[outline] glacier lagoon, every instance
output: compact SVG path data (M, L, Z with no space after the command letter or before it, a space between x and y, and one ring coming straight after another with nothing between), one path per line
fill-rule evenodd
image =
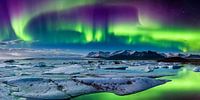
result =
M109 60L87 59L23 59L19 60L9 61L2 60L0 65L1 69L0 73L1 91L4 91L5 94L1 94L0 97L6 100L13 99L24 99L28 98L35 99L65 99L80 100L84 100L88 99L93 100L98 98L98 100L106 99L113 100L113 99L120 100L137 100L146 99L150 100L157 99L165 99L171 96L167 95L175 95L180 93L184 94L190 94L194 92L200 93L200 89L198 83L200 79L199 77L200 73L191 71L196 66L194 65L174 63L162 63L151 60ZM74 81L80 84L84 82L85 86L79 85L72 87L72 86L77 83L73 83ZM59 91L60 89L66 93L70 93L70 96L66 95ZM180 68L174 69L172 66L183 66ZM89 86L98 87L94 89ZM118 88L109 88L112 87L117 87ZM117 89L119 89L125 90L123 91ZM69 87L72 88L70 91ZM136 89L132 87L137 87ZM90 84L92 80L92 84ZM41 98L34 98L39 97Z

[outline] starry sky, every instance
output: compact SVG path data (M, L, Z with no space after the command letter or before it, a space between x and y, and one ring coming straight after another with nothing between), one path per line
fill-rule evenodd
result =
M122 49L145 50L171 51L188 52L200 52L200 13L199 0L0 0L0 41L4 41L16 39L24 40L25 44L19 46L35 48L59 48L86 49L107 50Z

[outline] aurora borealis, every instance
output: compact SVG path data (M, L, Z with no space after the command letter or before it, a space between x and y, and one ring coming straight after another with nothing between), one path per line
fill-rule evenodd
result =
M114 0L0 0L0 41L12 39L20 39L31 45L43 45L41 46L49 45L53 47L56 45L61 45L67 47L70 45L85 45L96 44L93 48L97 48L102 45L105 49L108 44L112 48L113 44L118 44L123 47L129 46L133 50L137 45L141 45L140 48L148 49L155 48L159 48L160 50L171 49L184 52L198 52L200 49L200 43L198 42L200 39L200 15L198 12L200 8L198 6L198 1L190 0L192 1L184 0ZM34 44L31 43L35 41L39 41ZM148 48L149 45L152 48Z
M82 55L92 51L101 51L110 52L123 50L140 51L155 51L164 56L166 52L166 57L176 56L187 55L186 59L195 55L200 53L200 4L200 0L0 0L0 58L20 58L20 56L31 57L56 57L60 58L70 56L64 53L74 54L75 53ZM176 97L176 94L186 93L186 95L195 92L200 93L200 89L199 84L200 80L199 73L192 72L191 70L185 70L185 66L179 70L177 76L167 76L161 78L172 80L172 81L157 87L152 88L146 91L139 92L139 93L126 96L120 96L110 93L104 93L92 94L76 98L73 100L87 100L88 98L94 100L105 100L109 99L124 100L165 100L165 96L172 95L171 97ZM42 76L44 71L38 68L41 72ZM127 66L133 65L131 61ZM12 68L10 72L15 72ZM91 63L87 65L91 67ZM195 65L195 67L199 67L199 65ZM149 67L149 64L144 66ZM191 64L186 67L191 67ZM135 66L139 69L140 66ZM18 76L18 68L17 70L17 74ZM89 72L87 75L91 75ZM100 71L97 70L95 73ZM96 66L96 61L94 65ZM7 75L7 70L5 72ZM162 73L162 71L157 73ZM1 78L2 73L0 73Z

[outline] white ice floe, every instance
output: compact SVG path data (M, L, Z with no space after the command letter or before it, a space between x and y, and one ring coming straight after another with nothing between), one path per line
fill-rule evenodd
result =
M62 67L55 68L51 70L44 72L44 74L75 74L85 71L85 70L81 65L75 64L77 65L62 66Z
M19 87L19 91L12 92L11 94L16 96L34 99L67 99L90 93L105 92L110 92L114 93L118 95L126 95L139 92L168 82L168 80L160 80L149 78L142 77L132 78L104 78L92 77L88 77L86 78L75 78L67 80L58 80L39 78L21 78L4 81L5 84L15 87Z
M196 67L192 70L195 72L200 72L200 67Z
M148 66L143 70L146 72L153 72L154 71L154 67L152 66Z

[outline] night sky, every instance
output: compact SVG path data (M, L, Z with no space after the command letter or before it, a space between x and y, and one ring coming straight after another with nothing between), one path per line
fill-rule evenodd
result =
M198 0L0 0L0 41L4 41L16 39L21 39L27 44L22 46L24 47L28 46L33 48L37 47L42 48L58 48L81 49L102 49L106 50L117 49L149 50L168 51L191 52L199 52L200 50L200 9Z

